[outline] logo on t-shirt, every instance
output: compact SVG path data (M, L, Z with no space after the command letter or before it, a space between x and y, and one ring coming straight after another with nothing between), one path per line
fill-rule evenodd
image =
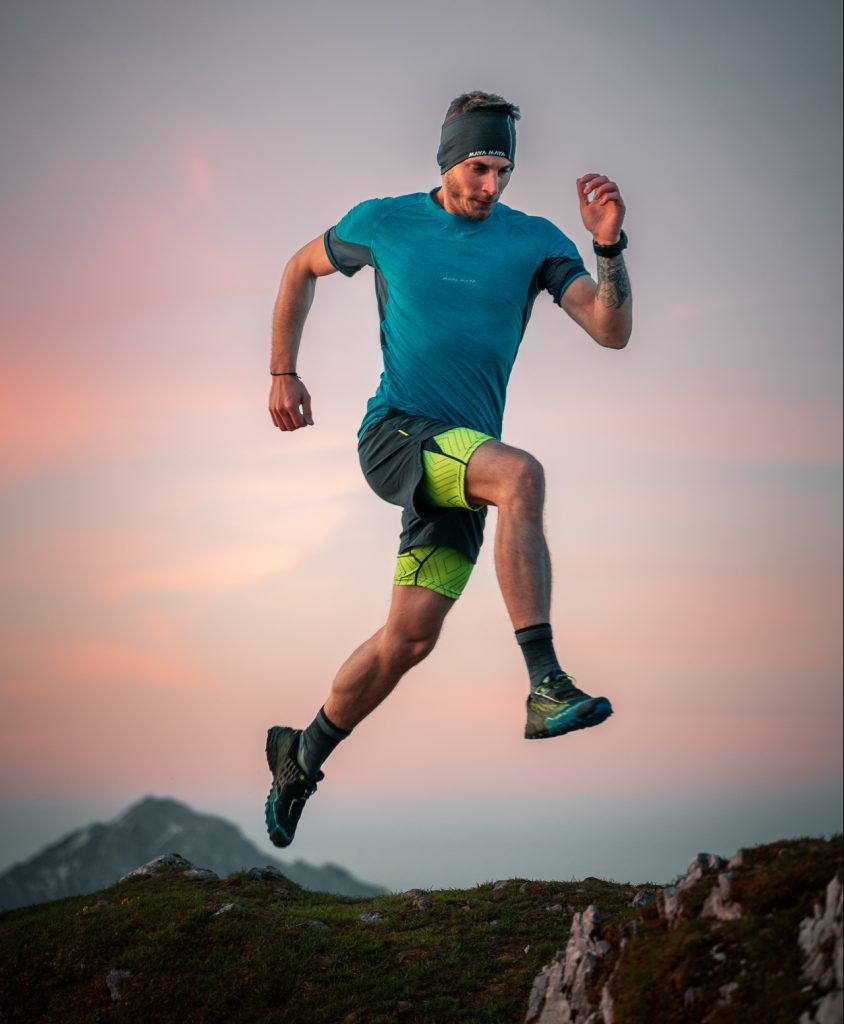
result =
M477 280L475 279L466 278L453 276L443 276L442 280L447 282L462 283L477 283Z

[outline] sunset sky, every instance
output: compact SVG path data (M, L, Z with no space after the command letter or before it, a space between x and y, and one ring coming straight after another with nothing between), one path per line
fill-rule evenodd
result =
M3 143L0 422L2 613L0 627L0 869L75 828L153 792L235 820L270 854L263 826L265 728L310 723L344 657L382 624L388 603L401 514L371 494L358 468L355 434L381 369L372 271L319 281L298 367L314 399L315 428L282 435L267 413L270 314L285 260L361 200L434 188L439 127L451 98L473 88L497 92L521 106L516 169L503 202L557 223L595 271L589 236L579 218L575 178L593 170L617 180L626 203L635 331L625 351L602 350L543 294L536 304L509 391L503 440L536 454L548 474L547 531L556 576L552 618L561 662L585 690L610 696L617 713L601 728L539 745L522 740L527 678L494 578L491 516L480 562L433 655L335 752L287 857L336 863L388 887L469 885L502 876L669 881L700 848L730 855L739 845L841 830L841 11L837 3L731 2L455 3L62 3L6 6L0 20Z

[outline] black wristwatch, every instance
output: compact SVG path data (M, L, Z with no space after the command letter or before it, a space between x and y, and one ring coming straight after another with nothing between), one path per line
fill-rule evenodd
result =
M601 245L593 241L593 249L596 255L603 257L610 258L614 257L620 254L623 250L627 248L628 240L625 232L621 230L620 236L619 240L615 243L607 245Z

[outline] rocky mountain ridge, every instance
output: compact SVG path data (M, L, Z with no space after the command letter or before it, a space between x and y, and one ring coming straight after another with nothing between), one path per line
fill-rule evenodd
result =
M96 823L74 831L23 863L11 867L0 876L0 910L13 908L93 892L111 885L136 866L175 849L191 860L222 876L258 865L269 864L283 871L287 877L306 889L350 896L374 896L387 892L384 887L360 881L343 868L332 864L315 867L301 860L285 862L263 851L246 839L237 827L220 817L198 813L180 801L149 796L139 801L109 823Z
M708 1024L735 1019L731 1009L739 1011L736 1019L759 1020L746 1005L747 992L758 986L759 978L751 978L747 956L730 963L731 933L722 924L769 917L783 902L783 894L771 889L769 877L760 876L759 865L767 866L754 851L739 850L727 863L718 855L699 853L676 884L651 892L642 889L632 900L643 911L615 928L594 903L574 916L567 945L535 978L524 1024L627 1024L636 1020L685 1020ZM842 940L842 876L838 870L809 914L801 918L792 939L795 948L780 951L792 960L799 949L802 992L811 995L811 1007L801 1013L798 1024L841 1024L844 1013L844 944ZM640 991L631 998L628 976L637 972L635 964L625 963L625 948L635 939L640 951L650 932L661 939L666 951L665 967L670 965L672 944L665 936L685 930L684 939L697 951L709 953L679 974L674 1008ZM779 848L777 856L789 856L788 847Z
M354 898L304 891L272 866L222 877L173 853L142 866L97 896L67 899L0 914L0 1019L5 1024L83 1024L104 1018L158 1024L179 1020L226 1024L408 1024L833 1024L840 1024L842 959L841 894L844 866L841 837L784 841L741 851L729 860L700 853L674 886L622 884L589 877L577 883L505 879L466 890L420 890L371 898Z

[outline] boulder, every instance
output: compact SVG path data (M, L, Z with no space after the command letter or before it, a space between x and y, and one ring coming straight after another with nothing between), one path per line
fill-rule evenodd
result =
M545 966L534 981L530 994L525 1024L588 1024L612 1024L612 1000L605 985L599 995L593 992L595 975L601 965L614 955L609 944L603 937L601 926L606 919L595 905L590 905L585 911L574 915L565 953L558 952L551 964Z
M287 881L286 876L277 868L269 865L261 868L255 867L246 872L246 877L253 880L283 881Z
M197 869L195 865L177 853L168 853L159 856L148 862L134 869L119 879L120 883L135 876L152 876L163 868L172 867L180 869L184 871Z
M670 927L676 925L682 913L682 905L681 894L694 885L707 875L719 870L726 865L722 857L708 853L698 853L688 866L685 874L675 885L666 887L657 896L657 906L660 915Z
M844 1007L844 941L842 937L842 914L844 910L841 879L837 876L827 886L824 904L816 903L812 913L801 921L798 933L798 943L804 955L802 974L819 993L812 1010L801 1015L799 1024L840 1024Z
M112 1002L119 1002L122 1000L121 985L133 976L131 970L120 970L114 969L109 972L106 978L106 983Z
M735 876L735 871L727 871L719 874L718 883L711 891L704 902L701 912L701 918L712 918L723 921L740 919L743 913L740 903L730 900L730 893L732 882Z

